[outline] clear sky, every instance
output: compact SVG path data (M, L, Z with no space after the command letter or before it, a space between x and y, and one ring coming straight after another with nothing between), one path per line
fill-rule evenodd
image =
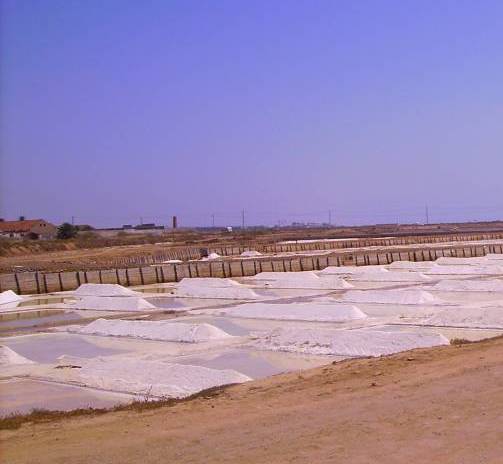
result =
M217 225L238 224L244 208L247 224L327 220L330 209L334 224L423 221L428 203L431 221L503 219L503 1L398 0L265 1L223 0L213 1L43 0L1 0L0 91L0 212L2 217L42 217L59 223L76 215L76 222L103 225L144 222L167 223L170 215L178 213L182 225L209 225L213 214Z

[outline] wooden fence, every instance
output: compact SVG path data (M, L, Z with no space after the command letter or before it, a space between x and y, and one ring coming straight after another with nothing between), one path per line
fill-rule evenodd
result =
M119 268L100 270L44 273L40 272L24 272L0 275L0 291L12 290L19 294L41 294L75 289L83 283L111 283L130 286L177 282L184 278L203 277L236 277L251 276L261 272L270 271L282 272L320 270L330 266L388 264L394 261L432 261L442 256L455 257L470 257L483 256L489 253L503 253L503 240L501 243L487 244L450 244L425 247L398 247L373 250L339 250L329 253L314 254L303 256L259 257L251 259L231 259L142 266L135 268Z

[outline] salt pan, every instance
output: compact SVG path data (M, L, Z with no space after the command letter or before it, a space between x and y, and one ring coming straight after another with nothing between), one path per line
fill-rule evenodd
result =
M308 270L303 272L262 272L252 277L254 284L272 288L283 289L294 289L298 288L311 289L345 289L354 287L351 284L336 276L319 276L314 272Z
M397 289L399 290L351 290L345 293L342 298L343 301L361 303L394 304L403 305L412 304L429 304L427 305L441 304L442 300L425 291L421 290Z
M462 291L485 292L503 292L503 280L443 280L431 287L432 290L445 291Z
M144 299L139 297L127 296L87 296L68 305L73 309L107 311L143 311L156 309L156 307Z

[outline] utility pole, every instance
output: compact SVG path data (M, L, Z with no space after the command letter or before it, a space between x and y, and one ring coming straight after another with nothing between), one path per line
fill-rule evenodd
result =
M140 217L140 225L143 225L143 217Z
M242 228L244 231L245 227L245 210L243 209L241 213L242 217Z
M332 212L329 208L328 213L328 224L331 225L332 221Z
M426 204L425 208L426 224L429 224L429 211L428 204Z
M74 225L75 220L75 216L72 216L71 219L71 224Z
M212 226L214 229L215 225L215 214L213 214L211 215L212 221Z

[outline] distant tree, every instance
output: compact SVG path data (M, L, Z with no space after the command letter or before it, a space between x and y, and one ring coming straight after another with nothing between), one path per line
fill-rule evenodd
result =
M66 223L66 222L61 225L58 228L57 238L60 239L68 239L73 238L77 235L77 231L76 227L69 223Z

